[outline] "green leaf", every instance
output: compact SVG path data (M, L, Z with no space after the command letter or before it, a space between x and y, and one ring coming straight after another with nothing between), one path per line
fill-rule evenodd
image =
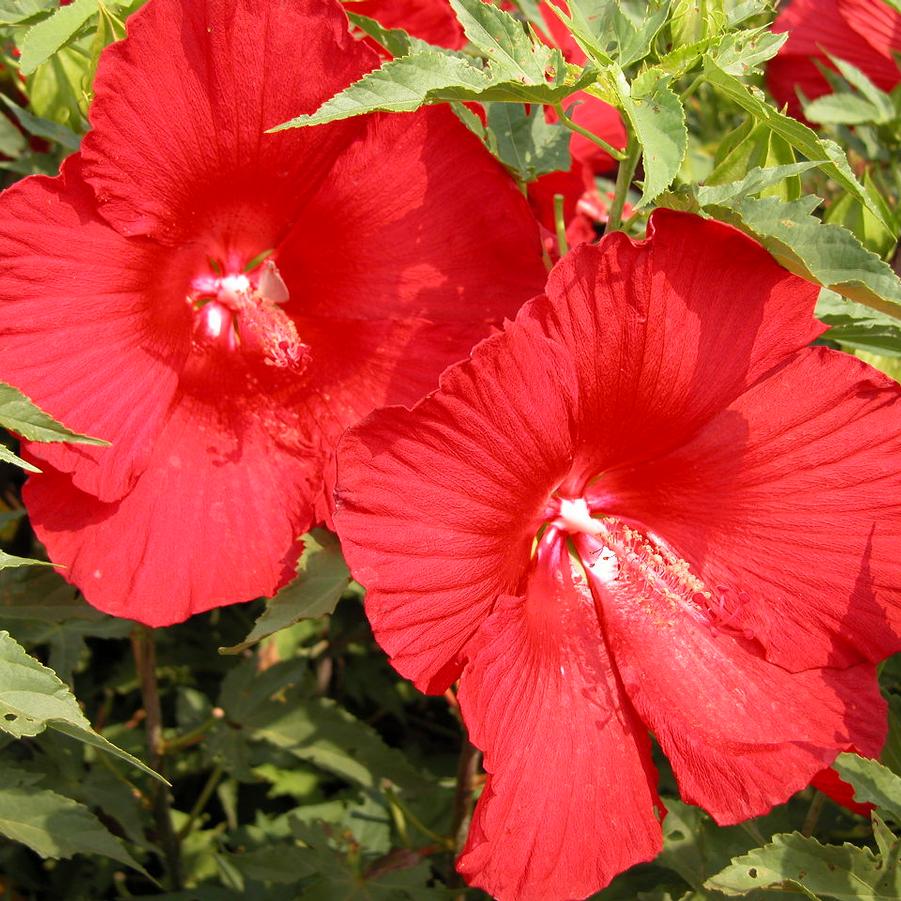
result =
M80 145L80 136L67 127L35 115L20 106L4 95L0 93L0 99L14 115L21 126L29 134L56 143L65 149L71 151L77 150Z
M747 197L759 194L763 190L788 178L796 176L818 165L809 161L777 166L752 168L742 179L724 184L702 185L695 190L698 203L702 206L727 203L737 198Z
M104 446L108 446L109 442L72 432L45 413L16 388L0 382L0 426L29 440L41 442L71 442Z
M0 26L19 25L24 23L33 18L38 17L46 11L46 0L0 0Z
M488 109L488 126L496 136L498 156L505 165L516 173L521 181L529 182L544 174L568 170L571 164L569 148L571 134L565 127L548 122L543 109L534 105L527 113L525 106L510 104L491 104Z
M384 778L403 789L414 793L427 792L433 788L432 783L410 765L400 752L388 747L374 730L328 699L317 698L292 704L277 718L267 714L266 721L255 728L253 717L245 721L245 726L254 730L254 737L264 740L300 759L366 788L377 788Z
M708 209L718 218L737 226L763 244L779 263L791 271L873 309L901 319L901 280L885 262L863 246L851 232L839 226L824 223L810 214L820 201L815 197L809 196L795 201L784 202L774 198L746 198L728 206L713 206Z
M24 460L14 453L4 445L0 443L0 461L15 465L29 472L36 473L42 472L39 468Z
M6 631L0 631L0 729L16 738L36 736L49 727L121 759L162 781L161 777L135 757L120 749L94 731L68 687L49 669L27 654L23 648Z
M0 116L0 154L10 158L17 158L27 147L27 141L25 137L7 116Z
M901 871L898 867L898 844L896 840L891 856L883 857L874 855L870 850L845 843L842 847L820 844L816 839L805 837L798 832L774 836L772 843L733 860L731 864L705 883L706 888L732 895L742 895L756 889L773 888L796 889L809 894L847 901L895 901L901 896Z
M650 202L669 186L678 174L687 150L688 140L684 110L680 98L669 86L671 76L652 68L646 70L629 85L621 72L617 73L616 85L621 107L642 147L645 176L642 194L638 206L643 206Z
M886 227L890 227L890 223L884 221L883 211L868 194L855 176L842 149L831 141L821 139L809 128L793 118L780 113L758 96L742 81L726 72L708 57L705 61L704 73L707 80L727 97L787 142L807 159L818 163L820 169L865 204Z
M423 47L403 57L388 61L321 105L314 113L299 116L271 130L322 124L376 111L411 112L424 105L457 100L474 100L554 104L595 80L595 71L590 67L585 69L567 64L561 52L532 39L518 20L479 0L452 0L470 39L489 60L485 68L480 62L449 51Z
M831 327L824 337L828 340L838 342L843 348L851 350L862 350L887 356L901 357L901 321L895 318L844 298L835 292L823 288L820 293L815 316Z
M0 787L0 832L8 838L23 843L44 858L67 859L76 854L102 855L139 870L143 871L119 840L115 838L87 807L53 791L18 787Z
M48 59L74 36L79 30L98 10L98 0L75 0L70 5L59 7L53 14L30 28L20 43L21 57L19 63L21 72L26 75L33 73L39 65Z
M901 778L879 762L850 753L842 753L838 757L832 766L844 780L855 788L854 799L860 803L871 803L889 814L897 823L901 824Z
M402 29L398 28L387 28L374 19L352 12L352 5L344 7L350 22L368 35L387 50L395 58L406 56L415 50L426 49L431 46L427 42L412 36Z
M267 602L266 608L244 641L232 647L219 649L221 653L236 654L261 640L304 619L316 618L332 613L350 581L350 574L341 552L340 544L335 535L324 529L316 529L302 538L304 548L297 565L298 577Z
M41 566L52 566L47 561L43 561L11 555L0 549L0 570L11 568L36 565Z
M824 124L843 124L850 125L868 123L878 123L886 120L882 118L879 109L866 99L848 92L827 94L803 105L804 115L809 121Z

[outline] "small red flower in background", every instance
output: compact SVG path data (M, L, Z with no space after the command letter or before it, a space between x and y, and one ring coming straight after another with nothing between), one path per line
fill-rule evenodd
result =
M411 410L379 410L347 433L339 446L336 525L354 576L367 587L367 610L376 636L398 670L425 691L440 692L460 678L459 700L472 741L485 752L487 779L458 868L472 883L510 901L583 898L635 863L653 858L662 846L650 729L672 764L683 797L726 825L761 814L805 786L845 748L876 755L885 737L885 704L878 691L874 663L901 648L901 456L901 387L853 357L808 344L824 330L812 317L817 288L787 273L759 246L729 226L662 209L653 215L648 240L636 244L620 232L571 252L550 274L546 294L527 304L512 323L442 375L441 388Z
M901 53L901 15L882 0L792 0L789 6L780 13L773 26L775 32L789 32L789 37L775 58L767 64L767 83L778 104L788 104L789 113L798 118L803 115L796 91L798 87L809 100L831 92L831 87L816 65L814 59L833 69L826 53L847 61L862 71L882 90L889 91L901 81L901 74L892 53Z
M263 131L319 104L378 63L375 55L351 39L343 10L332 0L153 0L129 21L129 39L111 47L100 62L90 132L58 178L26 178L0 197L0 376L75 429L110 440L111 448L32 444L28 449L44 473L30 479L24 493L37 535L93 605L155 626L180 621L195 612L272 593L291 576L298 549L295 538L327 513L322 472L343 429L382 403L412 403L436 384L438 374L535 292L546 278L534 219L512 181L447 109L433 109L409 116L383 116L272 135Z

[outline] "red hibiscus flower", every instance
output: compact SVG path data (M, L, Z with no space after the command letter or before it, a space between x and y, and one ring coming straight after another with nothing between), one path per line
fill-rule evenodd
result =
M809 100L831 92L831 87L816 65L815 60L832 68L826 53L849 62L861 70L881 89L888 91L901 81L901 75L892 54L901 52L901 14L881 0L792 0L791 4L779 14L773 26L775 32L789 32L789 37L775 58L768 64L767 79L770 90L780 104L788 104L790 114L801 117L802 111L795 88L799 88Z
M401 28L413 36L438 46L442 46L452 49L460 49L467 43L462 28L447 0L345 0L347 11L375 19L386 28Z
M534 220L511 180L447 109L380 117L270 135L263 131L319 104L378 63L375 56L350 38L347 19L335 0L153 0L129 21L129 38L106 51L99 68L91 131L58 178L26 178L0 198L0 375L75 429L110 440L112 447L30 445L44 474L30 478L24 494L35 529L52 557L97 608L155 625L174 623L200 611L274 592L290 575L298 550L295 539L324 514L323 470L343 429L381 403L411 403L436 384L438 374L536 290L545 277Z
M644 243L617 233L571 252L551 273L545 295L527 304L511 324L442 376L440 389L411 410L383 409L349 431L339 447L336 523L353 573L367 588L367 609L377 637L397 669L425 691L438 692L460 678L459 699L472 741L483 750L488 776L458 868L470 881L504 900L584 898L633 863L652 859L662 846L648 729L670 759L683 796L727 825L762 813L803 787L844 748L876 754L884 739L885 706L876 684L874 663L901 648L901 505L901 387L853 357L809 344L823 329L812 317L817 290L779 267L757 244L728 226L660 209Z

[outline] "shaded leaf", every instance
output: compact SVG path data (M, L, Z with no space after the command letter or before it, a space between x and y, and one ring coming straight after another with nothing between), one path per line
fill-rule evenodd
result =
M534 105L528 113L524 106L511 104L491 104L488 110L488 126L494 132L497 143L497 155L503 163L516 173L521 181L529 182L544 174L568 170L571 164L569 146L571 133L563 126L549 123L541 107Z
M35 115L20 106L4 95L0 93L0 99L14 115L21 126L28 134L51 141L70 151L77 150L80 145L80 136L67 127Z
M835 292L823 289L820 294L816 309L816 317L831 327L824 338L837 342L847 349L868 351L888 356L901 357L901 321L892 316L880 312L862 304L847 300Z
M25 558L12 555L0 550L0 570L11 568L27 566L52 566L46 561L42 561L29 558Z
M833 142L818 137L815 132L800 122L779 112L736 77L726 72L708 57L705 62L704 73L706 79L727 97L785 140L794 148L809 160L817 162L822 170L865 204L878 219L883 220L883 213L878 204L873 201L855 176L842 149ZM890 223L883 222L888 228Z
M350 574L341 552L340 544L336 536L324 529L315 529L303 538L304 549L297 564L298 577L267 602L265 609L244 641L232 647L219 649L223 653L236 654L265 638L304 619L315 618L332 613L350 581Z
M0 730L18 738L38 735L49 727L128 762L158 779L163 779L139 760L111 743L94 731L68 687L49 669L27 654L23 648L5 631L0 631Z
M0 832L8 838L26 845L44 858L67 859L76 854L99 854L139 870L143 870L117 838L116 839L87 807L52 791L18 787L0 787Z

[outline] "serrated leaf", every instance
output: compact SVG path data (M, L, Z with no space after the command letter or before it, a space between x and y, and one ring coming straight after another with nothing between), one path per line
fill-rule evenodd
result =
M595 80L595 69L569 66L561 52L532 38L515 18L477 0L454 0L470 38L489 59L486 67L476 60L443 49L423 47L397 59L390 60L325 102L314 113L301 115L271 130L323 124L373 112L412 112L422 106L448 101L469 100L555 104Z
M18 738L36 736L49 727L121 759L162 781L161 777L135 757L117 747L94 731L68 687L49 669L30 656L6 631L0 631L0 730Z
M842 149L832 142L818 137L815 132L795 119L780 113L758 96L742 81L722 69L712 59L706 58L704 69L705 79L727 97L785 140L796 150L809 160L817 162L822 171L833 178L849 192L861 200L886 227L890 227L890 223L884 221L883 212L868 194L854 174Z
M838 757L832 766L844 780L855 788L854 799L860 803L871 803L889 814L897 823L901 823L901 778L879 762L850 753L842 753Z
M351 23L360 29L383 47L395 58L405 56L416 50L429 48L431 46L427 42L410 35L401 28L387 28L374 19L353 12L351 6L345 9Z
M863 350L886 356L901 357L901 321L864 305L846 299L837 293L824 288L820 293L815 316L831 327L824 337L829 340L838 342L844 348L851 350Z
M236 654L267 637L304 619L316 618L332 613L350 581L350 574L341 552L340 543L335 535L323 529L315 529L303 538L304 549L297 564L298 577L268 601L265 609L244 641L232 647L219 649L221 653Z
M797 889L809 894L846 901L895 901L901 896L901 871L898 867L898 847L896 842L892 855L886 858L876 856L868 849L846 844L839 846L823 845L796 832L774 836L772 843L733 860L729 867L707 880L705 887L731 895L742 895L756 889L774 888Z
M43 442L72 442L95 445L108 446L109 442L76 433L68 429L39 408L19 390L0 381L0 426L29 440Z
M710 56L723 71L734 76L746 76L751 74L763 63L775 56L781 47L788 39L788 32L773 33L766 26L757 29L745 30L726 35L713 45Z
M71 4L59 7L53 14L34 25L25 35L19 45L21 52L19 66L22 73L28 75L69 41L98 9L98 0L75 0Z
M35 115L20 106L4 95L0 93L0 99L13 114L23 129L29 134L58 144L65 149L71 151L77 150L80 145L80 136L67 127Z
M39 473L42 471L39 468L21 458L0 442L0 461L12 464L32 473Z
M621 73L617 74L616 85L621 107L642 147L645 176L642 195L637 206L644 206L668 188L678 174L687 150L688 140L684 109L679 97L669 86L670 76L653 68L646 70L629 85Z
M810 161L777 166L752 168L742 179L724 184L704 185L698 186L696 193L698 203L702 206L727 203L737 198L753 196L767 188L788 178L796 176L818 165Z
M528 113L524 106L511 104L491 104L488 110L488 125L496 137L498 158L509 168L515 172L521 181L529 182L544 174L568 170L571 164L569 148L571 133L563 126L548 122L542 108L534 105Z
M56 792L28 787L0 787L0 834L26 845L44 858L67 859L76 854L102 855L144 872L125 848L87 807Z
M810 213L819 204L819 198L809 196L795 201L784 202L774 198L746 198L728 206L713 206L708 208L717 218L735 225L762 243L782 265L799 275L878 311L901 319L901 280L885 262L863 246L851 232L839 226L823 223Z

